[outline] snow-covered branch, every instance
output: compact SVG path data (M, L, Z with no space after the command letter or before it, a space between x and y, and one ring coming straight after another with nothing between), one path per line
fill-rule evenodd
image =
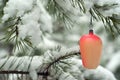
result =
M41 75L46 76L46 75L52 77L53 79L57 79L61 80L62 79L67 80L71 79L76 80L80 79L83 80L89 78L90 75L94 74L95 77L92 77L92 80L95 80L101 76L100 80L116 80L111 72L101 67L99 67L95 70L90 70L84 69L83 65L82 67L82 62L79 58L73 57L72 56L79 54L79 46L75 46L68 49L63 48L63 50L61 47L60 51L47 51L44 55L40 56L34 56L32 57L28 56L20 57L16 57L12 56L7 58L3 58L0 60L0 64L3 64L0 67L0 73L7 73L24 74L30 74L30 76L34 78L31 79L37 79L37 75ZM35 75L34 77L31 75ZM101 74L103 75L98 75ZM104 76L105 75L107 76ZM110 77L107 77L108 76Z
M24 57L15 57L15 56L11 56L11 57L3 58L0 60L0 64L1 64L0 69L1 70L0 73L3 73L3 74L8 72L8 73L16 73L17 74L18 73L18 74L28 74L29 72L34 71L36 72L36 74L47 75L48 74L48 72L44 72L42 70L46 70L46 69L49 69L51 66L54 65L54 63L56 63L59 62L60 60L62 60L62 59L66 59L67 57L70 57L77 54L77 53L79 53L79 48L76 48L76 47L70 48L70 49L63 50L57 53L57 54L55 54L55 55L52 53L54 55L54 58L56 59L49 63L48 60L49 60L49 58L45 58L47 53L44 54L44 55L41 56L33 56L34 57L24 56ZM47 56L48 57L48 56L51 57L50 55L51 55L51 53ZM46 67L42 67L42 66L45 66L46 65ZM48 63L44 65L44 63ZM62 54L61 56L59 54ZM41 68L42 70L39 70ZM42 72L39 72L39 71L42 71ZM46 61L45 59L47 59ZM47 66L47 65L49 65ZM42 67L42 68L41 67ZM38 72L38 73L37 72ZM50 72L49 72L50 73Z
M77 51L72 51L70 53L68 53L70 51L68 50L68 52L65 53L66 55L64 55L57 58L57 59L52 62L46 67L46 69L48 71L49 68L53 65L61 60L66 59L66 58L76 55L80 54L80 52L77 52ZM67 55L66 53L68 53ZM77 53L76 52L77 52Z

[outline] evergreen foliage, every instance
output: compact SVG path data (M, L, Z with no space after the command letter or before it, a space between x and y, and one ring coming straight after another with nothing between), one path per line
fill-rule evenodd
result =
M12 78L13 76L15 80L24 80L25 76L21 75L24 74L29 74L30 76L31 77L26 80L39 80L37 79L44 80L98 80L116 80L116 79L112 73L106 69L100 66L95 70L91 70L91 71L88 70L83 68L80 56L80 53L77 41L79 40L78 37L80 37L83 32L88 31L88 26L93 26L99 22L103 25L98 27L94 27L92 28L97 28L99 29L98 34L102 32L107 35L101 36L103 38L109 35L114 37L114 38L118 38L118 37L120 33L119 23L120 25L119 11L114 11L120 9L120 4L119 0L114 1L114 0L109 1L107 0L104 1L100 0L45 0L28 0L30 1L22 0L0 0L0 35L0 40L2 44L6 44L8 45L12 44L13 49L9 49L5 50L8 51L5 55L1 56L0 57L0 72L3 73L14 73L17 75L10 75L4 78L7 80L12 80L11 76ZM87 22L84 22L84 17L87 17ZM108 31L105 33L102 28L104 24L104 30ZM17 73L21 73L18 77ZM0 79L3 79L2 75L1 77L0 75ZM71 47L69 46L74 46L75 44L75 47ZM10 53L11 51L11 55L7 55ZM42 76L38 77L38 74ZM76 28L72 27L74 26L78 28ZM80 26L85 26L84 28Z

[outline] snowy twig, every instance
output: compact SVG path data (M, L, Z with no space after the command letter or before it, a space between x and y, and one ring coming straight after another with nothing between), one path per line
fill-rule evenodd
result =
M49 68L54 64L60 61L61 60L74 55L78 55L80 53L70 53L72 54L65 55L60 57L48 65L46 69L48 71Z
M63 51L61 51L57 54L61 54L61 53L65 55L60 56L52 62L50 63L49 64L45 69L45 72L48 72L49 68L56 63L63 59L67 59L65 58L69 57L80 54L80 52L78 46L77 46L70 48Z
M0 74L29 74L29 72L27 71L0 71ZM36 73L39 75L48 76L50 74L46 72L47 73L41 72Z
M43 61L43 57L44 55L42 56L34 56L32 60L33 61L31 61L31 57L14 57L12 56L8 58L2 59L0 60L0 64L4 64L1 68L0 74L29 74L31 69L34 70L38 69L41 65L45 65L41 63L46 63L46 61ZM61 60L65 59L72 56L79 54L79 47L77 46L78 47L73 47L68 49L64 49L57 53L57 55L55 54L53 55L57 58L48 64L47 65L45 68L40 68L46 70L44 71L40 71L36 74L40 75L47 76L49 75L48 70L50 67ZM38 66L37 64L36 67L33 65L37 62ZM24 67L25 71L21 70L22 67ZM12 63L15 59L17 61L14 63ZM30 66L26 63L30 63L28 62L32 62L29 64L32 66ZM10 67L11 63L13 65ZM21 64L16 63L18 62ZM21 60L22 62L22 63L20 62ZM29 66L29 70L28 68Z

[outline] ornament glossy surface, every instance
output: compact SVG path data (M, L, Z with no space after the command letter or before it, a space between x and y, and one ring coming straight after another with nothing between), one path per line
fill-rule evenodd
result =
M90 31L89 34L84 35L81 37L79 42L81 55L82 59L82 62L84 67L89 69L93 69L97 68L98 64L99 66L100 60L100 59L102 51L102 42L100 38L94 34L93 35L93 31Z

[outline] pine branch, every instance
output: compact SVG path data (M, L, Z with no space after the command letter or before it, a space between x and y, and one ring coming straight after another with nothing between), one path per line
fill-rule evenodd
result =
M26 52L26 50L30 50L28 49L33 48L32 45L31 40L30 42L30 38L31 37L27 36L23 39L19 37L19 31L18 27L20 27L17 25L21 24L21 17L18 17L14 19L11 19L3 23L6 27L3 26L3 29L4 33L5 33L3 38L1 39L0 40L3 40L6 44L7 42L7 44L12 42L13 44L14 42L14 46L13 51L18 50L21 52ZM11 22L13 23L10 23Z
M73 15L71 16L75 16L72 12L71 10L66 10L66 8L64 8L65 6L62 6L61 3L57 2L57 0L49 0L47 5L46 8L49 13L57 20L61 21L65 24L65 28L66 26L68 30L69 29L74 25L75 21L71 19L71 17L69 16ZM85 5L84 4L84 0L69 0L69 1L71 6L68 7L72 7L75 9L79 8L80 12L82 13L86 13ZM68 3L66 2L68 1L62 0L60 1L67 4L64 5L70 4ZM67 7L69 6L66 6Z
M20 59L17 58L20 58L18 57L10 57L8 58L4 59L6 60L2 59L4 60L1 59L1 63L3 64L1 67L0 74L29 74L29 71L28 70L30 70L31 66L33 63L31 63L35 61L32 61L39 58L37 58L31 57L35 59L32 59L28 57L28 59L24 59L25 58L24 57ZM48 72L49 68L56 63L62 60L66 59L75 55L77 55L81 52L79 52L79 48L78 46L70 48L69 49L65 49L59 52L58 55L59 57L48 64L48 66L46 67L40 68L46 70L44 71L41 70L41 71L37 73L39 75L48 76L50 72ZM28 69L24 71L23 70L19 70L19 68L17 67L19 67L23 64L27 62L25 62L27 60L28 61L30 61L30 65L29 63L26 69ZM39 66L42 66L42 64L41 62L37 68L38 70ZM42 56L40 60L44 62L42 63L47 63L43 61ZM15 64L18 62L19 59L19 62L21 64ZM9 68L5 69L3 68L7 66L7 67ZM59 56L60 52L62 54L63 55ZM12 70L11 67L13 66L15 66ZM24 62L21 60L25 60Z
M62 53L63 54L64 52L64 55L60 56L56 59L54 60L50 63L48 65L45 69L45 72L48 72L49 68L53 65L61 60L63 60L70 57L75 55L79 55L80 54L78 46L77 47L73 47L64 51L60 51L58 54Z
M101 9L101 6L97 6L95 4L92 8L91 7L89 11L91 15L96 21L100 21L100 19L103 23L106 30L106 31L110 32L110 33L115 39L115 35L116 37L119 33L120 35L120 29L118 25L120 25L119 20L120 22L120 19L119 19L115 17L119 15L115 14L111 15L113 16L104 16L99 10L100 7ZM113 4L113 6L116 5L118 4Z
M0 74L29 74L29 71L0 71ZM41 72L36 73L39 75L48 76L50 74L46 72L47 73Z
M65 55L60 57L48 65L46 69L47 70L53 65L63 59L67 58L68 57L72 57L70 56L81 54L79 53L70 53L72 54Z
M86 13L85 4L84 0L75 0L75 1L78 5L80 9L83 13Z

